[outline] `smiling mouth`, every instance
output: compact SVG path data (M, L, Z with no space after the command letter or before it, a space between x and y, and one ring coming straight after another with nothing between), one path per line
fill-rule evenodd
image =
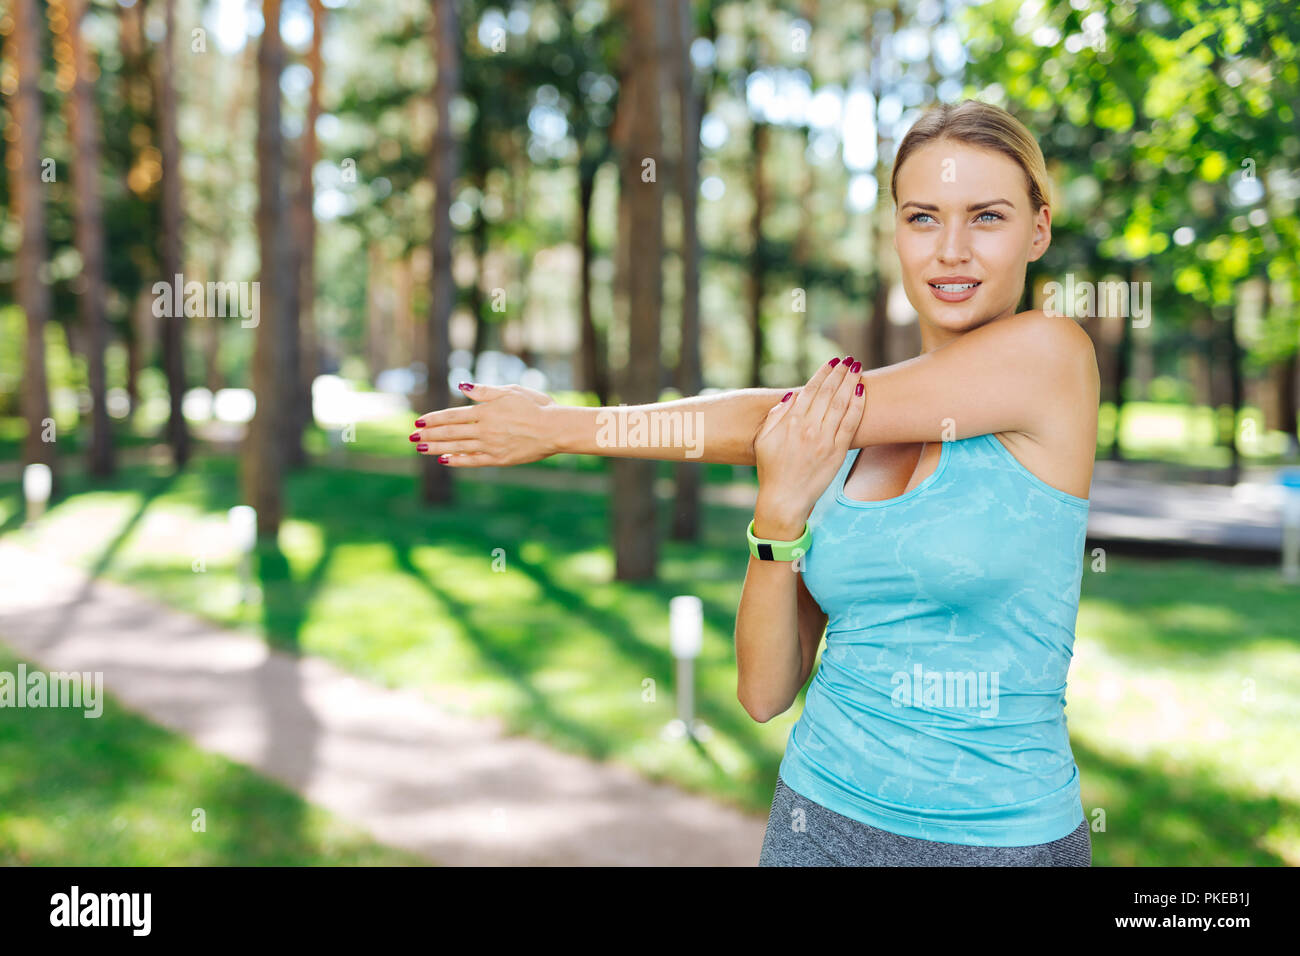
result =
M973 289L982 283L978 282L958 283L929 283L931 287L943 292L952 293L958 293Z

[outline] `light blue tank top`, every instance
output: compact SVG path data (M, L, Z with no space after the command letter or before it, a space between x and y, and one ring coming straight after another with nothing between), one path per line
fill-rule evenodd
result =
M994 434L943 443L938 468L911 491L884 501L862 502L846 498L842 488L859 450L852 449L808 518L814 540L804 560L804 584L828 616L825 648L780 765L780 776L793 791L844 816L893 833L933 841L986 846L1020 846L1049 842L1070 834L1083 819L1078 772L1069 743L1064 706L1079 599L1089 501L1053 488L1024 468Z

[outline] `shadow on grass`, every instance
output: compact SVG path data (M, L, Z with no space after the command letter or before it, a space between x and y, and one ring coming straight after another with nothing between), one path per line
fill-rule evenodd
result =
M1265 833L1300 818L1300 804L1275 796L1255 796L1229 789L1212 774L1193 768L1152 767L1117 758L1072 739L1071 745L1080 772L1085 816L1091 823L1098 809L1104 810L1106 831L1092 833L1094 865L1125 866L1284 866L1292 864L1262 842Z

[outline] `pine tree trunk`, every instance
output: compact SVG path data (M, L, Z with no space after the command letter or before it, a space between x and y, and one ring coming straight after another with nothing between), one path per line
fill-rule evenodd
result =
M22 229L16 280L18 300L26 315L26 340L21 412L28 423L23 453L23 464L43 463L50 468L55 481L51 496L58 493L59 477L54 440L42 440L53 435L45 356L45 328L51 314L51 296L46 280L47 240L44 202L47 183L42 180L42 155L43 103L39 85L41 65L41 44L37 39L43 32L37 0L13 0L14 25L9 37L11 61L17 61L18 87L12 108L17 134L18 164L13 168L12 191Z
M97 72L82 31L88 0L69 0L66 34L70 44L75 77L70 104L70 125L74 146L76 217L76 245L82 260L82 286L78 296L92 405L88 468L90 474L101 477L112 475L115 468L112 435L107 409L104 354L107 325L104 312L105 290L104 272L105 262L103 207L99 186L100 133L94 91Z
M177 103L175 76L176 0L165 0L165 37L162 43L158 77L159 126L162 173L162 224L159 260L163 280L169 284L185 281L177 278L182 272L182 213ZM170 409L166 432L172 450L173 462L177 470L184 467L191 453L190 438L182 410L185 387L184 356L184 310L182 304L163 320L164 366L170 394Z
M434 186L433 223L431 243L431 293L425 345L426 349L427 386L424 400L425 410L443 409L450 405L448 380L450 343L449 326L455 299L454 278L452 272L452 224L450 218L450 205L459 162L458 147L451 128L451 102L460 82L459 30L454 0L434 0L436 77L433 92L436 125L430 157L430 173ZM422 495L427 503L447 503L453 499L452 473L433 456L422 456Z
M594 192L596 167L580 163L578 220L579 228L580 271L580 379L578 388L596 393L600 405L608 404L610 400L609 372L604 340L595 326L592 305L592 282L591 278L592 254L590 231L591 217L591 205Z
M283 151L281 134L280 83L284 55L280 32L280 0L263 0L263 31L258 50L258 122L257 145L259 203L257 214L260 260L259 314L252 364L252 377L257 406L244 443L244 500L256 509L258 537L274 539L281 523L283 506L281 482L284 464L280 435L281 391L278 375L283 369L284 286L286 258L284 237L286 222L283 194Z
M754 118L751 125L750 159L751 163L751 186L753 205L750 228L751 240L748 281L749 319L751 335L750 387L762 387L762 362L765 349L762 319L762 301L765 283L766 251L763 238L763 224L766 207L766 194L764 171L768 137L768 125Z
M626 200L627 225L621 232L627 245L620 258L626 269L628 353L623 385L619 390L621 400L632 405L657 402L661 377L660 336L662 269L662 198L660 182L643 180L646 158L660 164L662 138L659 93L659 5L632 0L625 8L629 28L627 85L621 91L619 108L628 110L627 140L620 152L620 189ZM658 464L652 460L617 458L613 464L613 522L617 580L640 580L653 578L657 566L658 548L654 481Z
M690 0L673 0L672 54L676 79L681 153L678 172L678 190L681 207L681 226L682 300L680 357L676 375L677 386L683 396L697 395L703 387L700 350L699 295L700 278L697 221L697 203L699 191L699 139L701 116L689 51L693 38ZM676 488L672 536L675 540L699 541L700 531L703 466L701 462L683 461L675 467Z
M303 135L299 191L299 246L302 251L300 274L299 315L301 346L301 378L299 413L302 427L309 427L314 424L312 385L320 369L320 350L317 331L315 307L315 276L316 222L314 216L314 167L320 156L316 126L322 111L323 66L322 47L326 21L326 13L322 0L309 0L312 13L313 27L312 40L306 63L312 74L307 117Z

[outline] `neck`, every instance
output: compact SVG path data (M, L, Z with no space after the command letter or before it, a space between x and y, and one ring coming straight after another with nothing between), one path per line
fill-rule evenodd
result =
M965 329L955 330L941 327L934 324L924 317L918 319L920 327L921 339L921 347L920 354L927 354L952 342L974 329L1013 316L1015 308L1008 308L992 318L977 321Z

